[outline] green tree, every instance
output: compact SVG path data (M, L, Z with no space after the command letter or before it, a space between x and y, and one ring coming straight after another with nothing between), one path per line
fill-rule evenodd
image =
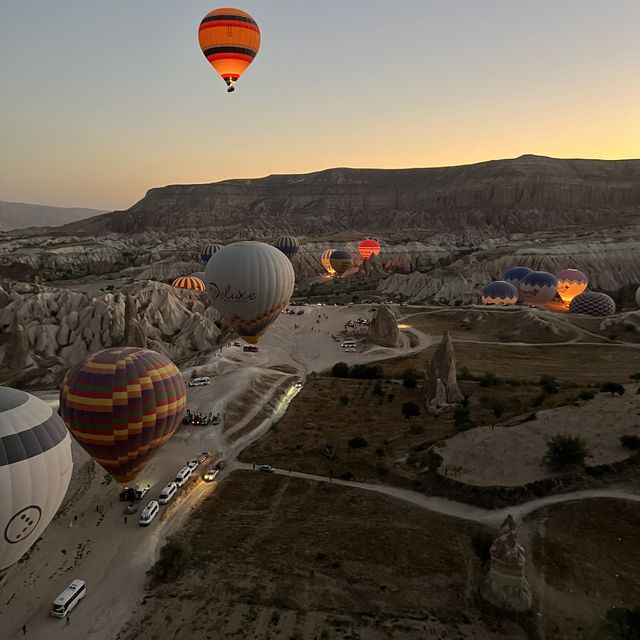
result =
M547 451L544 457L544 462L550 466L553 471L564 471L579 468L584 468L586 458L589 454L587 449L586 442L581 438L577 436L573 436L558 434L547 441Z
M596 395L595 391L591 390L582 390L579 395L579 399L583 401L587 401L593 399Z
M412 417L416 417L420 415L420 408L416 403L412 402L405 402L402 406L402 412L405 418L408 420Z
M613 398L614 393L622 396L625 392L624 388L621 384L613 382L607 382L602 385L600 389L601 392L610 393Z
M555 394L559 392L559 387L557 381L555 377L544 373L541 377L538 383L545 393L551 394Z
M342 405L345 406L349 403L349 397L345 395L341 395L339 399Z
M350 369L346 362L338 362L334 364L332 369L332 373L334 377L348 378L350 375Z
M475 425L471 419L470 410L468 406L463 405L459 405L454 408L453 415L454 421L454 425L457 431L464 431L474 427Z
M402 377L403 382L403 386L410 389L415 389L417 386L418 376L416 371L412 368L408 368L404 370Z

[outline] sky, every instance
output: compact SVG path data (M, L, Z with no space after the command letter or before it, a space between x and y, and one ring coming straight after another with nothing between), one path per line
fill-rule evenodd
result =
M152 187L285 173L303 173L336 166L394 168L456 165L531 153L550 156L616 159L640 157L640 0L244 0L235 6L249 12L260 25L263 46L232 95L203 56L197 43L197 27L206 12L224 5L193 0L0 0L0 200L126 210Z

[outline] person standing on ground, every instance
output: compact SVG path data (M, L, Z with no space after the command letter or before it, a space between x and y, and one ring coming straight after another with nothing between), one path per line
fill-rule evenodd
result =
M23 635L26 635L27 631L27 629L26 624L22 626L22 629Z
M126 525L128 520L126 515L125 517L124 515L124 524Z
M67 615L66 619L66 623L65 623L67 627L70 623L70 615Z

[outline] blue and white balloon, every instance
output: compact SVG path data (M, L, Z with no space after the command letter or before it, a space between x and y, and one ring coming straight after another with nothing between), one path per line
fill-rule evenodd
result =
M496 281L488 284L483 288L481 299L483 304L490 305L515 305L518 300L518 291L514 285L505 281Z
M557 278L551 273L540 271L533 271L524 277L520 284L520 292L523 300L527 303L534 306L542 306L552 301L557 293Z

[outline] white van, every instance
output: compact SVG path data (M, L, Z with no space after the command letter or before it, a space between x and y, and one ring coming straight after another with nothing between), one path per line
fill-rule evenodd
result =
M68 587L53 601L51 615L58 618L64 618L78 603L86 594L86 585L84 581L79 579L74 579Z
M148 526L153 520L156 516L159 510L159 505L157 501L153 500L146 506L141 515L139 521L139 526Z
M193 471L192 467L186 466L181 469L176 476L175 483L179 489L181 487L189 480Z
M162 490L158 499L159 504L163 505L168 503L173 498L177 491L177 486L175 482L169 482Z
M356 347L356 343L355 340L351 339L348 339L343 342L342 342L340 346L343 348L352 347Z
M208 377L199 377L191 380L190 379L189 386L192 387L201 386L205 386L210 384L210 378Z

